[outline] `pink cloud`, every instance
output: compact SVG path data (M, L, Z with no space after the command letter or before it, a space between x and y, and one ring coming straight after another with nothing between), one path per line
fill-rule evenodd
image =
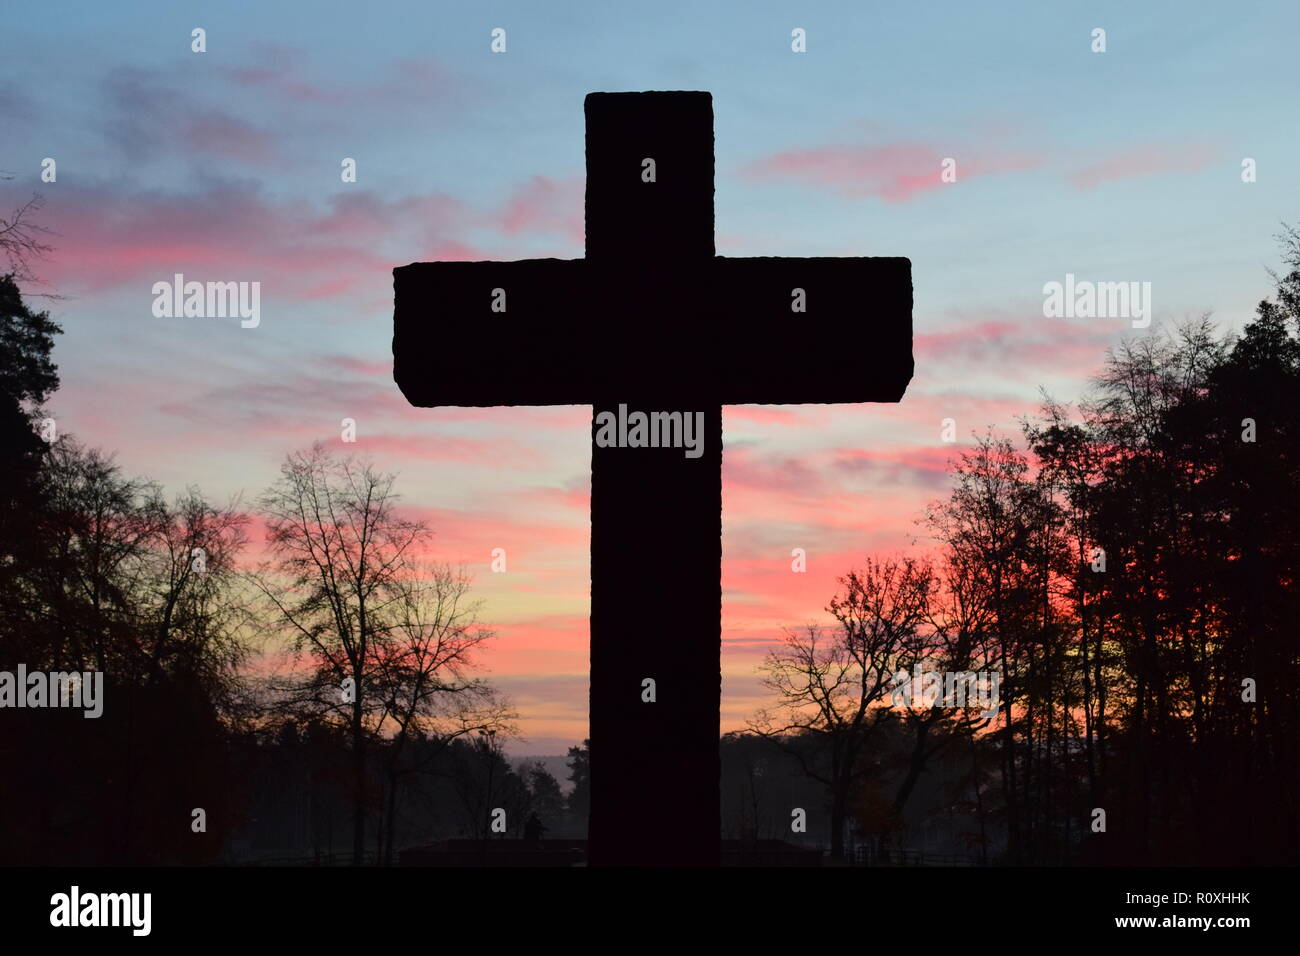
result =
M973 434L981 434L990 427L1003 432L1017 434L1021 416L1034 416L1041 403L1036 395L1019 395L1003 393L985 394L969 391L924 390L919 388L907 397L908 409L905 425L917 435L928 441L939 441L943 419L952 418L955 423L954 455L970 443Z
M497 223L502 232L510 236L525 232L536 234L557 233L581 244L585 240L585 227L583 209L586 182L582 179L557 180L542 176L535 176L514 191L498 215Z
M878 546L902 547L916 535L916 522L928 498L943 494L947 483L946 458L958 450L940 443L936 421L933 445L884 445L874 450L819 448L804 452L805 468L790 470L786 452L761 454L753 450L729 450L724 457L724 564L759 560L770 569L774 560L787 571L792 547L825 552L859 551ZM759 594L766 594L766 586L740 586Z
M726 486L746 486L789 495L804 495L820 493L824 488L823 476L819 469L802 457L765 455L748 448L735 448L726 450L723 463L724 491Z
M106 185L64 187L50 197L46 209L54 250L46 269L52 281L75 283L77 293L168 279L177 271L199 281L247 278L263 282L263 295L310 301L354 295L379 304L391 303L392 267L412 261L475 261L520 258L459 237L476 228L498 228L513 235L546 234L559 227L581 232L581 200L564 216L558 211L568 200L537 197L527 185L499 207L474 212L452 197L436 192L385 200L369 192L340 194L319 205L301 200L277 200L254 188L222 184L192 194L126 190Z
M1104 322L1077 322L1046 318L1030 313L1019 315L1007 313L991 316L976 316L962 324L914 334L914 352L921 378L938 367L947 369L959 367L974 373L1000 369L1012 372L1019 378L1041 379L1053 375L1085 379L1102 367L1107 350L1125 330L1123 325Z
M499 437L487 439L425 435L404 435L378 434L374 435L358 435L356 446L358 451L383 459L408 461L421 460L444 462L477 463L505 467L529 468L538 466L544 460L538 452L515 440Z
M362 359L355 356L342 354L335 354L322 357L319 364L334 367L345 373L359 377L381 379L386 383L392 381L393 365L392 358L387 356L381 359L373 360Z
M298 215L308 220L315 234L344 238L353 242L377 242L390 235L404 223L427 224L439 232L466 229L472 216L459 199L442 192L408 195L387 199L370 190L350 191L331 197L325 210L319 213L307 206L294 206Z
M898 484L931 489L946 485L950 469L950 461L956 454L951 444L904 445L833 449L831 453L834 459L832 467L844 474L854 476L869 475L875 483Z
M742 175L752 180L792 180L811 186L831 189L850 198L874 196L888 202L906 202L921 194L945 185L940 179L942 159L949 156L956 158L959 179L1034 168L1040 164L1039 157L1026 153L989 154L947 147L943 150L931 144L901 142L875 146L827 146L781 152L751 163L742 170Z
M106 186L68 187L51 196L46 209L55 247L46 271L53 282L74 284L79 293L169 279L177 271L199 281L244 278L263 282L263 296L317 301L355 291L372 296L391 291L391 268L402 260L375 247L379 236L415 251L424 246L441 255L484 255L435 236L439 229L458 229L457 204L439 195L410 197L406 202L385 203L366 195L331 200L322 209L300 201L275 200L255 190L220 185L192 195L126 191ZM409 219L410 208L424 208L428 215Z
M1215 150L1204 144L1190 144L1181 146L1169 146L1147 145L1124 151L1070 174L1069 181L1079 189L1092 189L1103 182L1166 173L1189 172L1203 168L1215 159Z
M794 425L801 424L804 420L797 407L791 408L776 406L750 405L726 406L724 413L724 419L749 421L760 424L771 424Z
M915 488L934 488L947 482L947 461L954 453L952 445L940 443L936 422L934 444L879 444L869 447L838 448L824 447L801 453L798 457L774 453L763 453L751 448L729 448L723 458L724 496L748 489L779 496L788 503L802 498L830 499L852 496L858 489L844 484L850 482L860 487L861 478L869 478L875 487L899 485Z
M287 374L279 358L268 354L263 365L246 368L236 380L211 387L186 389L181 397L163 391L150 405L195 427L196 433L215 428L234 428L243 437L265 436L301 444L338 437L340 415L351 417L361 423L360 432L364 436L366 421L405 422L415 425L428 423L427 413L408 404L393 384L331 372L328 363L303 362L301 373Z
M589 520L590 510L590 473L587 472L579 479L562 488L535 488L524 491L517 497L524 501L535 502L541 507L572 510L583 521Z
M1022 327L1014 321L1000 320L985 321L929 333L915 333L913 337L913 351L918 361L942 356L955 351L967 351L972 347L991 343L1000 343Z
M449 240L439 242L427 248L417 261L484 261L497 258L490 253L478 247L462 242Z
M369 111L399 101L417 101L426 107L443 107L455 103L464 104L472 93L444 66L426 59L393 61L380 70L376 79L370 82L337 81L337 73L329 73L334 85L307 78L308 57L303 50L270 44L259 44L252 49L258 65L225 68L222 72L230 82L299 106L353 104L364 104Z
M459 423L493 424L503 427L525 427L530 430L553 429L574 433L590 429L591 411L589 406L575 406L495 406L480 407L442 406L433 411L426 409L419 410L427 422L430 415L436 415L436 420L441 423ZM391 359L384 374L385 379L391 381Z

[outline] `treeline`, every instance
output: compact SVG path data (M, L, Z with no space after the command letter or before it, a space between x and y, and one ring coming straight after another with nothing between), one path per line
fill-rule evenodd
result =
M403 848L448 839L523 839L529 819L535 814L547 839L586 836L586 748L570 749L569 776L575 785L568 796L541 761L509 761L494 736L482 734L448 740L424 739L410 745L407 758L412 771L400 779L394 792L381 777L373 783L364 861L393 865ZM314 722L301 725L281 723L273 737L258 734L237 741L233 778L254 784L244 798L248 820L218 859L223 862L264 861L307 863L350 858L352 851L352 809L349 767L338 755L347 752L347 734L342 728ZM493 810L504 809L503 830L492 830ZM376 742L381 764L392 740Z
M856 819L886 848L908 838L904 814L913 791L939 755L968 764L950 797L974 813L991 859L1012 863L1216 864L1293 862L1300 858L1297 745L1300 724L1300 236L1284 236L1287 271L1238 338L1219 337L1207 318L1126 343L1111 353L1089 396L1074 409L1046 399L1039 415L1024 423L1021 442L987 432L954 464L952 494L929 509L923 523L937 546L923 556L876 557L845 577L829 609L839 626L788 632L764 670L777 705L753 719L753 729L804 760L806 773L825 787L832 849L840 854L846 825ZM939 672L994 671L1001 677L997 713L984 717L975 706L893 706L893 676L916 667ZM907 732L903 756L879 744L885 728Z
M887 721L875 728L870 742L872 772L855 789L842 824L843 841L836 851L861 862L880 863L898 862L904 849L910 859L945 864L988 864L1003 836L995 820L978 813L968 751L957 747L942 750L929 759L892 826L893 842L880 840L894 794L909 772L914 741L904 721ZM828 849L832 806L825 783L807 772L829 764L831 739L824 735L805 733L778 740L749 732L730 732L721 739L721 812L724 838L743 841L777 840L818 850Z
M169 499L155 482L125 475L112 458L63 434L41 410L59 383L51 352L58 325L26 306L11 275L0 280L0 671L102 674L104 715L90 720L74 707L5 708L0 745L6 780L0 796L0 861L29 863L193 863L232 858L233 849L261 842L288 848L294 841L268 837L260 812L274 803L291 767L321 784L320 804L347 808L328 842L361 860L394 861L401 835L421 829L411 819L438 779L451 782L421 828L457 832L470 793L455 789L480 770L495 806L543 815L552 831L569 826L555 780L535 768L521 775L506 764L496 741L514 734L515 713L475 671L479 653L494 635L479 623L464 571L427 560L430 528L402 517L392 475L319 446L286 456L279 478L247 510L239 500L215 506L195 487ZM251 556L248 528L255 513L267 531L261 561Z

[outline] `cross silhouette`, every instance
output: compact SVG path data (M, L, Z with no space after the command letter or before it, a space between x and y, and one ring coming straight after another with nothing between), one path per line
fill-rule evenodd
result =
M594 865L718 865L720 858L719 776L722 404L899 402L912 375L910 261L905 258L723 258L714 251L712 98L708 92L590 93L586 98L586 259L417 263L394 269L394 377L406 398L417 407L593 404L591 479L590 744L591 804L587 860ZM656 418L638 432L637 413L680 413ZM785 568L791 548L771 557Z

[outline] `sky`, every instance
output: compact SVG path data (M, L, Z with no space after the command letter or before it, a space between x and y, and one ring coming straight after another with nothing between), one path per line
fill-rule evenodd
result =
M64 384L49 405L60 431L114 452L124 470L219 499L254 498L275 478L284 455L319 440L397 473L404 507L434 528L433 558L466 566L496 638L479 663L521 714L517 754L559 754L586 735L590 408L412 409L392 382L392 267L418 261L583 256L583 97L591 91L710 90L715 108L717 254L728 256L908 256L913 264L915 378L899 405L728 406L724 409L723 730L738 729L767 699L757 668L784 628L825 622L837 579L866 556L926 546L919 515L948 489L947 463L988 426L1013 434L1044 391L1073 402L1113 345L1138 332L1128 317L1044 318L1044 284L1078 280L1150 282L1154 326L1210 312L1225 330L1239 329L1268 291L1282 221L1295 222L1300 153L1293 60L1300 10L1294 3L741 3L243 3L20 4L5 10L0 38L0 171L0 206L9 209L40 192L54 253L37 267L47 305L65 330L54 352ZM154 316L152 285L179 272L191 280L261 282L261 322ZM835 342L835 323L796 329ZM477 364L492 375L490 354L442 358ZM341 419L356 420L357 443L341 442ZM791 571L791 549L806 549L807 572ZM507 571L491 571L492 549L506 548ZM874 321L869 300L844 322ZM506 30L506 52L491 51L493 29ZM356 160L356 182L341 180L343 159ZM806 53L792 51L792 30L806 31ZM954 419L957 442L942 441L943 419ZM205 30L206 52L191 50L193 29ZM56 181L41 181L44 159L55 159ZM943 160L955 160L956 181L942 181Z

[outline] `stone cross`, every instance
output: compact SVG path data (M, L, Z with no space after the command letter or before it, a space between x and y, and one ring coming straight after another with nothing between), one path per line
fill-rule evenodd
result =
M708 92L591 93L586 99L586 255L585 259L417 263L394 269L394 378L408 400L417 407L592 404L590 679L591 801L588 858L592 865L717 865L720 859L719 760L722 404L899 402L912 375L910 261L905 258L727 258L714 255L713 100ZM789 567L790 549L771 555L774 564Z

